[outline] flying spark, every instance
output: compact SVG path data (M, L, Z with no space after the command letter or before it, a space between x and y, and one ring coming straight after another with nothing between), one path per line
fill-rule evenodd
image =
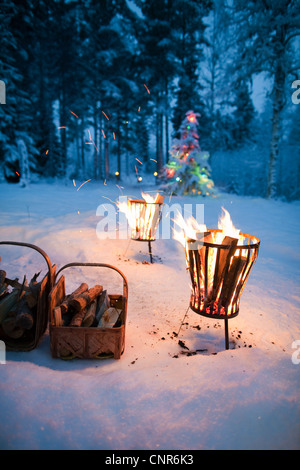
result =
M73 114L78 120L78 115L77 115L71 110L69 110L71 114Z
M88 180L83 183L78 187L77 191L79 191L80 188L85 184L90 181L92 180L90 179Z
M102 128L101 130L104 137L105 138L106 138L105 134Z
M143 164L139 159L135 158L142 166Z
M109 119L107 115L106 115L104 111L102 111L103 115L105 116L108 121Z
M148 93L149 95L150 93L150 92L147 86L146 85L145 83L144 86L146 89Z

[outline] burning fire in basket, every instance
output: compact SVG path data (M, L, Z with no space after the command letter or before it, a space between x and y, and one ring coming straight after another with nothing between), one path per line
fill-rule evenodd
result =
M161 216L161 210L163 203L164 197L159 194L159 193L154 197L148 194L142 193L143 200L129 200L126 202L119 203L119 210L125 213L126 216L131 229L131 240L144 241L148 242L150 259L151 263L153 262L151 245L151 241L155 241L156 233Z
M179 215L176 220L176 224L180 227L181 231L174 231L174 238L184 246L187 264L192 284L192 290L190 302L191 309L200 315L225 320L225 339L226 349L229 349L228 330L228 319L238 315L240 298L251 270L257 258L260 241L257 237L243 233L235 228L227 211L223 209L223 215L218 222L218 229L207 229L205 225L199 225L192 217L186 221Z

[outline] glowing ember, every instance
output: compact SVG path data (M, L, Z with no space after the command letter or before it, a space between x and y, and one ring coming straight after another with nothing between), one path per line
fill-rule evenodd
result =
M145 83L144 86L146 89L148 93L149 95L150 93L150 92L147 86L146 85Z
M104 116L105 116L108 121L109 119L105 112L103 110L102 112Z
M78 120L78 115L76 114L71 110L69 110L71 114L73 114Z
M79 191L81 187L87 183L88 182L92 180L90 179L89 179L83 183L78 187L77 191Z

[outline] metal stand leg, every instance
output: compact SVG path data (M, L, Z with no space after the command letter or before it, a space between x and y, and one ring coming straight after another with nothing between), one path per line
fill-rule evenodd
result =
M229 342L228 327L228 319L226 319L224 320L225 324L225 345L227 351L229 348Z
M149 253L150 257L150 262L153 263L152 255L151 242L152 241L148 240Z

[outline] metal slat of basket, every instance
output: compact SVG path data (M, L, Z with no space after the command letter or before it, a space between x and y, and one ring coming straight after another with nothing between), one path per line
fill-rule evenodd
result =
M113 266L107 264L97 263L69 263L61 268L56 275L56 280L61 272L66 269L72 267L95 267L112 269L118 273L123 279L123 295L109 295L112 303L119 308L121 307L121 324L119 327L109 328L85 327L56 326L53 311L56 306L59 306L66 295L65 290L65 279L63 274L57 281L50 294L49 308L50 310L50 344L52 356L64 359L81 358L93 358L100 359L109 357L113 357L118 360L125 349L125 331L127 312L128 290L128 283L126 277L120 270Z
M0 241L0 245L8 245L28 248L36 251L43 257L47 265L48 272L44 277L40 284L37 306L36 317L33 328L25 332L24 335L16 339L11 338L6 335L0 325L0 337L5 343L7 350L20 351L29 351L35 348L38 344L41 338L45 332L48 324L48 296L54 283L55 275L55 265L52 266L48 256L42 249L35 245L23 242L7 241Z

